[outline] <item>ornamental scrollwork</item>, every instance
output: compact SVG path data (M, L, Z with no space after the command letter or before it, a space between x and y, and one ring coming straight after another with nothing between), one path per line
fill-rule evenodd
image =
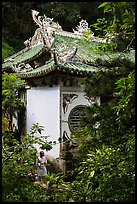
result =
M72 103L73 100L79 96L76 94L63 94L63 108L64 114L67 112L68 106L71 102Z

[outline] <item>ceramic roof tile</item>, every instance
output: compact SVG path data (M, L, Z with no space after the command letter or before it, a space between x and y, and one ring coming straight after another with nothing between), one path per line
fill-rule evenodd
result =
M70 62L63 64L65 65L58 65L58 66L54 64L54 62L53 61L48 64L33 70L34 71L26 72L18 73L18 75L22 78L31 78L36 76L39 77L37 76L42 76L58 69L59 70L62 72L67 73L80 74L84 74L82 73L86 74L91 73L97 71L97 68L93 66L89 66L84 64L76 63L71 63L73 62L69 63Z
M60 51L62 52L65 47L66 47L68 51L72 52L72 48L77 47L76 58L75 57L69 61L68 62L67 60L65 64L59 64L58 69L59 67L60 71L74 73L82 73L86 74L91 73L98 70L95 66L88 65L83 62L90 62L91 65L93 63L99 58L103 60L107 60L111 61L112 60L118 56L121 55L121 57L125 57L130 60L135 61L134 50L129 52L129 53L118 53L112 53L108 55L103 55L95 54L94 49L94 48L98 43L99 42L90 41L92 42L87 42L83 44L82 39L74 37L74 35L69 35L67 31L64 36L59 34L58 33L55 37L55 43L54 41L55 50ZM31 61L34 57L34 59L42 52L44 48L44 47L43 43L39 45L35 46L23 52L19 52L21 53L19 54L14 55L7 59L13 59L10 61L5 61L5 63L3 63L2 68L4 69L7 67L12 67L12 65L15 65L21 62L26 62ZM45 65L37 68L27 72L17 73L20 77L24 78L41 76L46 74L58 68L56 66L54 61L50 62L50 61ZM14 72L16 70L12 68ZM90 44L90 48L89 50L89 46Z
M26 52L21 52L21 54L17 55L14 54L13 56L7 58L5 62L5 63L2 64L2 68L4 69L5 68L11 67L12 64L16 64L28 61L28 60L32 59L38 55L43 51L43 44L41 44L39 45L34 47L25 51Z
M41 44L39 45L32 48L34 49L31 49L18 56L14 58L14 62L16 63L23 62L37 55L37 53L38 55L40 51L41 53L43 46L43 44Z
M49 63L45 65L32 70L32 71L27 72L23 72L17 73L20 77L25 78L33 77L37 76L35 75L40 76L51 71L53 68L54 70L54 61L50 62Z

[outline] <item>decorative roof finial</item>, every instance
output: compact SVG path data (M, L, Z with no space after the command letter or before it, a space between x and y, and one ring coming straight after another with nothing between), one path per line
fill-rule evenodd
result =
M79 25L75 28L78 30L74 30L73 28L73 32L76 34L77 34L81 35L89 29L88 27L88 23L86 22L87 21L82 19L79 23Z
M39 12L34 10L32 10L32 17L34 21L39 27L40 28L37 28L32 39L28 40L25 41L24 44L31 47L36 46L36 45L44 43L44 44L48 49L52 49L51 48L54 43L54 38L56 33L62 31L62 30L61 26L57 23L53 22L53 18L46 17L44 13L44 16L38 16Z

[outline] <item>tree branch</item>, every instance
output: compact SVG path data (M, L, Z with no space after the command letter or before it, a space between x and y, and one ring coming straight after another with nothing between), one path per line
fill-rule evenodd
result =
M136 37L133 37L126 49L127 50L129 50L129 46L130 47L132 43L135 38Z

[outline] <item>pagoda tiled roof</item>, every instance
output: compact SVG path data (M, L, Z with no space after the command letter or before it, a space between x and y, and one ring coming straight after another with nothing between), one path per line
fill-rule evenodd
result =
M85 57L87 62L88 58L89 58L90 62L94 60L95 56L95 54L90 57L88 57L88 54L87 45L82 43L82 40L75 35L71 33L67 32L64 32L62 36L62 34L57 34L55 38L55 50L61 51L62 47L62 45L65 45L70 52L72 51L72 47L74 46L78 48L77 51L77 56L76 54L77 59L74 58L72 61L70 60L65 63L58 63L58 65L56 65L53 59L48 61L45 65L37 68L30 71L24 72L18 72L17 71L16 66L17 65L21 63L28 63L32 60L39 56L43 51L44 49L44 45L42 44L33 47L29 49L23 49L19 54L17 53L9 58L6 59L2 66L3 70L9 69L9 68L13 70L13 72L16 72L20 77L25 78L41 76L56 70L59 70L63 72L69 73L83 74L83 73L87 74L96 70L97 70L97 68L93 66L87 64L83 62Z
M5 71L9 69L13 72L17 73L21 78L32 78L44 76L52 72L56 71L60 72L67 73L82 75L88 75L99 70L95 63L97 59L108 60L112 60L117 57L121 55L121 53L112 53L108 55L104 54L105 55L100 55L97 53L95 54L94 50L95 46L99 45L101 43L105 43L98 38L92 36L91 40L84 42L83 44L83 36L78 34L61 30L54 35L54 46L51 46L50 49L45 46L44 41L39 41L41 42L33 45L34 46L29 46L23 49L17 53L6 59L2 65L2 69ZM73 57L66 57L64 61L58 60L53 57L46 62L43 66L38 67L31 70L27 69L21 70L18 69L18 65L22 64L23 65L27 64L33 60L34 60L44 52L46 50L49 52L56 53L56 58L58 54L59 56L60 54L60 60L62 56L69 55L73 50L77 50ZM134 52L133 50L130 52L126 53L122 53L121 57L125 57L131 60L134 60Z

